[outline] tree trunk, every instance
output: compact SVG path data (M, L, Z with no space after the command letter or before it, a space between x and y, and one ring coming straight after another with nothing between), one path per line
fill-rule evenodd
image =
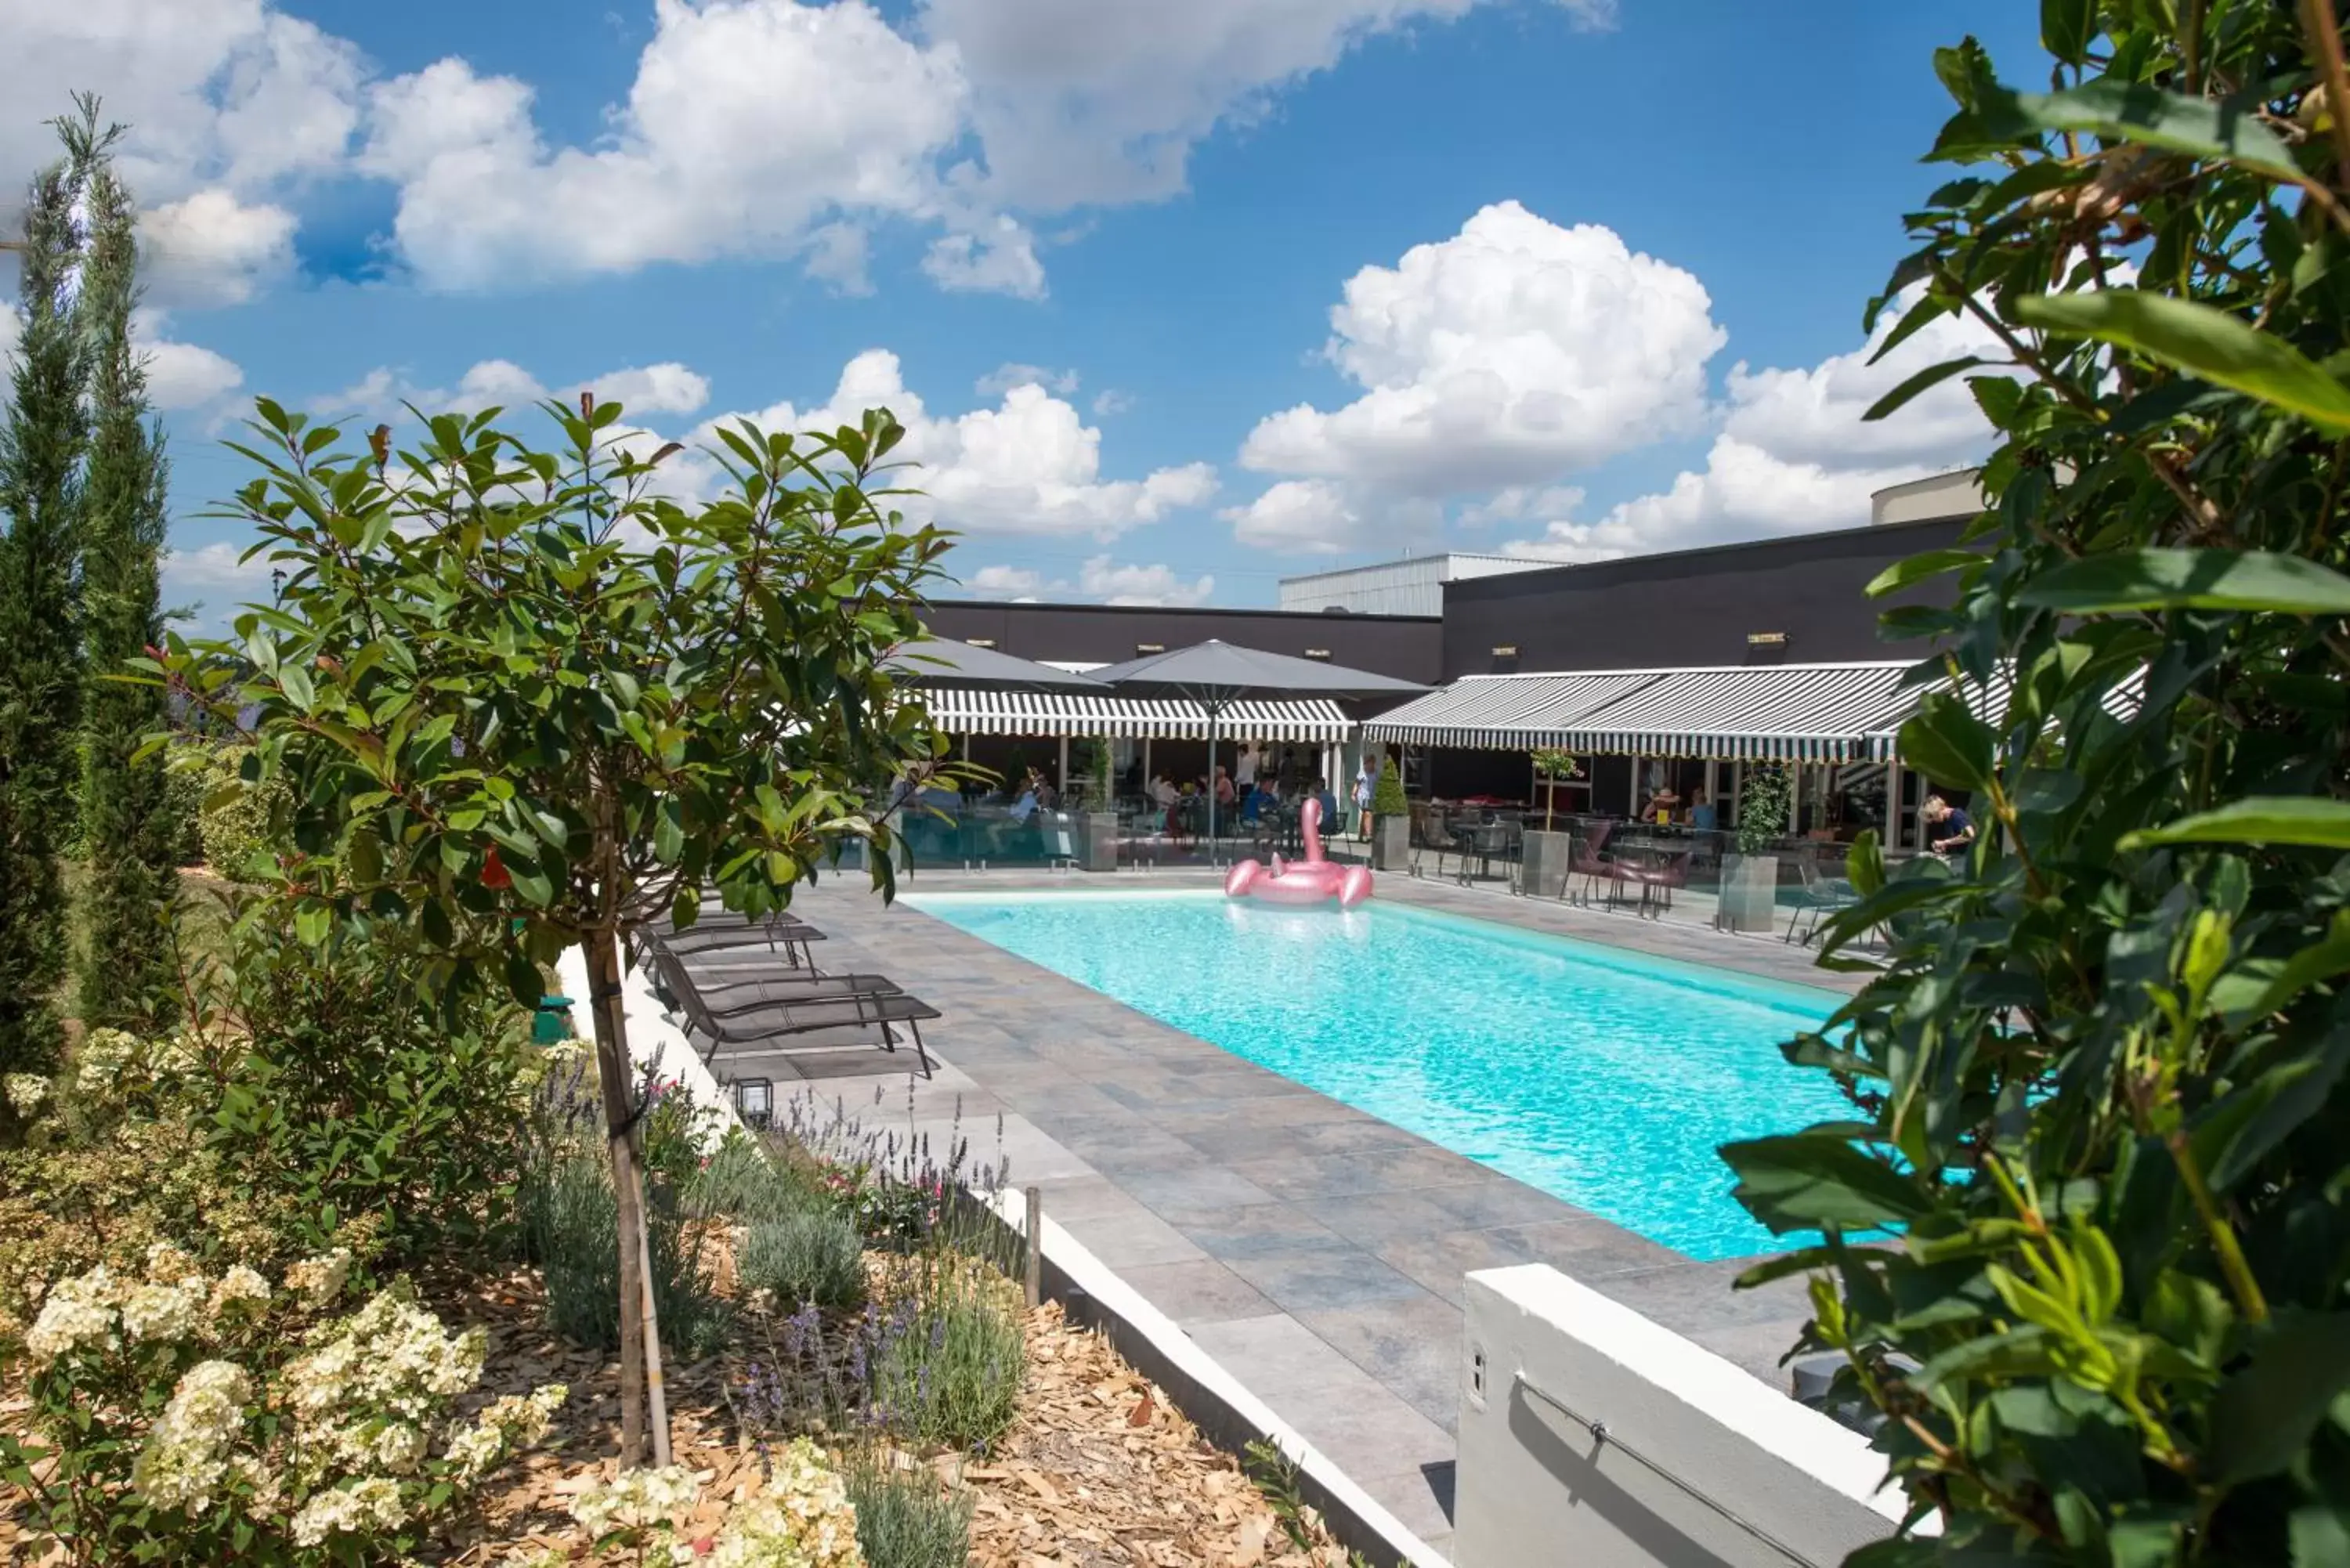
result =
M643 1195L639 1173L640 1143L631 1118L632 1079L620 994L621 972L615 933L605 929L585 934L598 1060L618 1215L621 1428L620 1460L623 1469L643 1462L648 1400L653 1411L653 1463L665 1466L671 1459L665 1403L660 1383L658 1319L650 1282Z

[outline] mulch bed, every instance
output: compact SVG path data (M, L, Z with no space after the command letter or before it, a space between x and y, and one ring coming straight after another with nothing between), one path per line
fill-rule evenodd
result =
M1125 1364L1100 1335L1066 1324L1055 1303L1028 1314L1026 1375L1014 1427L985 1461L941 1456L934 1468L975 1493L970 1563L983 1568L1343 1568L1347 1555L1326 1541L1310 1551L1295 1547L1233 1458L1210 1445L1157 1388ZM544 1548L584 1553L587 1539L566 1512L570 1500L591 1480L613 1474L619 1426L618 1362L571 1346L546 1331L536 1276L521 1272L456 1292L432 1292L446 1321L485 1324L492 1334L484 1387L492 1396L564 1380L574 1393L546 1443L499 1473L478 1523L446 1543L438 1560L452 1563L499 1563L511 1554ZM715 1534L732 1504L754 1495L762 1480L759 1452L731 1415L724 1391L743 1369L733 1355L667 1369L674 1459L702 1475L702 1495L686 1528L687 1540Z

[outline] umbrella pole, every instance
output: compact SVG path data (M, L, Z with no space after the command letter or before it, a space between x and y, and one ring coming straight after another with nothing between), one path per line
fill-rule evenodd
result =
M1220 707L1211 703L1207 709L1208 718L1209 772L1208 776L1208 835L1211 867L1218 864L1218 817L1216 790L1216 774Z

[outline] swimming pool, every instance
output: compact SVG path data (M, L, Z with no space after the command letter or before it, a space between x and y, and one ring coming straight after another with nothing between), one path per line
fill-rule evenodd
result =
M1378 901L1351 910L1281 909L1188 891L1139 894L917 894L905 900L946 922L1296 1082L1479 1161L1697 1260L1725 1259L1783 1248L1730 1197L1733 1179L1714 1151L1724 1141L1801 1127L1849 1111L1825 1075L1787 1065L1778 1043L1825 1021L1840 1002L1835 994Z

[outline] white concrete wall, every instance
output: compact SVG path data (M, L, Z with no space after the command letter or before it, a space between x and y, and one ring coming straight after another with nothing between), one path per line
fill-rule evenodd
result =
M696 1106L714 1114L697 1118L700 1129L712 1145L741 1123L730 1097L665 1011L652 990L650 971L640 966L629 968L624 978L622 1001L630 1055L639 1075L649 1069L659 1078L678 1080ZM593 1027L589 1009L590 985L583 950L576 946L566 950L556 964L563 994L572 999L575 1027L592 1044Z
M1793 1563L1835 1565L1854 1548L1890 1534L1905 1506L1898 1490L1878 1488L1886 1465L1861 1437L1725 1361L1542 1264L1468 1274L1453 1556L1458 1568L1514 1568L1543 1563L1593 1568L1787 1568ZM1595 1438L1590 1422L1605 1426L1607 1440Z

